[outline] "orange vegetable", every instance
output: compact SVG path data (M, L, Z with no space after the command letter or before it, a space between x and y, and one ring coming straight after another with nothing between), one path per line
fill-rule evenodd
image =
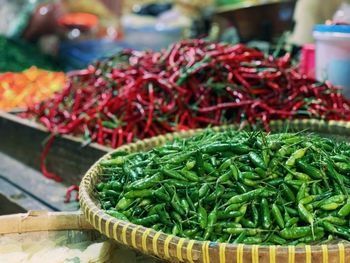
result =
M33 105L49 97L56 92L64 88L65 80L65 75L61 72L52 72L40 69L34 66L20 73L7 72L7 73L0 74L0 110L8 111L14 108L25 108Z

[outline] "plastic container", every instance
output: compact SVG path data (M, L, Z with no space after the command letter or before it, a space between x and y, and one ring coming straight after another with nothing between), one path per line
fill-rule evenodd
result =
M313 34L316 44L316 78L321 81L323 81L327 79L334 85L343 87L343 94L348 98L350 98L350 26L344 25L316 25L314 29Z
M300 64L300 70L302 73L307 75L308 77L315 78L315 44L304 44L302 47L301 53Z

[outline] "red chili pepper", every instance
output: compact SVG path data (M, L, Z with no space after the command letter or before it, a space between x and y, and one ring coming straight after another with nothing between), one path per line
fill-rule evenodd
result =
M153 86L151 85L150 84L148 88L149 92L149 101L150 99L149 107L147 123L146 125L145 132L149 132L148 131L151 125L153 116L154 107L154 103Z
M52 125L51 127L51 122L47 117L43 116L44 117L40 117L39 122L40 122L45 125L48 131L52 132L53 130Z
M295 106L293 106L291 111L294 112L301 108L303 106L304 102L302 101L299 102L295 104L293 105Z
M127 138L127 143L131 143L134 135L134 134L132 131L128 133Z
M75 185L72 185L68 187L66 193L66 198L64 200L65 203L71 202L70 201L71 192L76 191L77 191L76 196L76 201L79 201L79 186Z
M215 106L207 107L203 108L199 108L198 111L199 112L203 113L206 112L210 112L222 109L229 108L236 108L244 105L248 105L253 103L255 101L251 101L247 100L247 101L240 102L234 103L236 102L230 102L218 104Z
M118 129L118 143L117 147L120 147L123 143L123 130L120 126Z
M54 134L52 134L48 140L41 155L40 160L41 169L44 176L50 179L52 179L56 181L57 182L62 182L62 179L59 177L55 175L48 172L45 165L46 161L46 157L49 149L54 139Z
M116 148L117 142L118 128L116 128L113 130L111 142L110 144L112 149Z
M99 144L104 145L103 136L103 130L102 121L100 118L98 121L98 128L97 141Z

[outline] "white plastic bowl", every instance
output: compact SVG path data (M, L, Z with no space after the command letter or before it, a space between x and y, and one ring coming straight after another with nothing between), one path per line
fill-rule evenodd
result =
M350 26L340 25L316 25L314 29L313 34L316 44L316 77L319 81L323 81L327 79L333 84L337 86L341 86L344 88L343 93L347 98L350 98Z

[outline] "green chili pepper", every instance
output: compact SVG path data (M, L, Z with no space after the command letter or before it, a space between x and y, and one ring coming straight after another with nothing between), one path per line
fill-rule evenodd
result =
M310 203L315 199L315 195L311 195L307 196L299 200L299 204L300 203L304 205L306 205Z
M225 232L231 234L235 236L235 235L239 235L243 232L245 232L247 236L254 236L260 233L261 231L261 229L253 228L242 228L236 227L238 228L227 228L223 230Z
M218 169L218 172L221 173L228 169L230 166L232 162L232 160L233 159L229 158L223 162Z
M314 179L322 179L323 177L323 175L320 170L310 165L299 159L295 160L295 162L296 166L303 172L304 172L308 175Z
M216 224L217 218L217 206L215 206L212 212L210 212L208 216L207 227L205 230L204 235L204 239L208 239L213 230L214 225Z
M258 173L259 177L264 178L268 177L267 176L266 171L263 169L259 167L258 167L254 169L257 175Z
M207 225L207 221L208 219L206 210L201 206L199 206L198 211L198 219L200 226L202 229L206 229Z
M175 210L177 212L182 216L185 216L186 214L185 210L184 209L179 202L179 200L173 200L171 203L172 206Z
M285 184L282 184L283 189L286 195L290 201L295 201L296 199L294 194L290 188Z
M113 205L112 204L110 201L105 201L107 202L102 203L102 208L106 210L110 209Z
M290 218L287 222L286 220L285 228L286 226L287 228L293 226L293 225L298 223L299 219L300 218L294 217Z
M260 188L256 189L246 193L240 195L234 196L227 201L226 204L241 203L247 201L260 195L264 190Z
M294 166L296 160L302 158L305 154L308 149L309 148L301 148L303 149L299 149L294 152L289 158L286 162L286 165L289 166Z
M347 222L348 221L342 218L340 218L333 216L328 216L321 219L328 222L329 222L335 225L341 225L339 226L346 225Z
M338 216L341 217L345 217L349 215L350 213L350 204L349 199L348 201L338 212Z
M321 209L326 210L334 210L338 208L338 207L342 205L343 204L337 203L326 203L328 204L324 204L320 206Z
M339 172L344 173L349 173L350 171L350 165L347 163L340 162L336 162L335 165L336 168Z
M273 242L275 244L284 245L288 242L286 240L274 234L273 234L269 237L269 241Z
M141 190L152 187L153 186L158 184L163 178L161 174L159 173L156 174L148 178L142 179L139 180L134 182L129 185L130 189L139 190Z
M183 176L187 179L194 182L199 182L200 180L200 179L195 172L185 170L183 171L182 172Z
M331 159L335 162L340 162L349 163L350 159L349 157L341 154L336 154L338 155L331 156Z
M285 228L278 232L281 237L285 239L295 239L303 237L309 234L311 234L311 227L309 226L305 226L303 227L297 227L289 228Z
M344 177L341 175L336 171L331 163L328 160L326 170L327 175L328 175L332 178L338 183L344 194L347 194L347 192L345 188L344 187Z
M169 202L170 202L171 199L169 195L165 192L165 190L164 186L163 186L158 189L153 191L151 190L152 191L152 195L156 198L158 198L164 201Z
M253 164L257 167L261 168L265 170L266 168L264 160L256 153L254 152L249 152L249 154L248 155Z
M284 142L287 144L295 144L302 141L302 138L298 136L294 136L294 137L284 139Z
M196 159L196 168L199 175L199 176L203 176L205 172L204 168L204 164L202 156L202 153L199 151L197 151L195 155Z
M238 235L238 236L233 242L233 244L238 244L242 243L244 239L246 236L246 232L244 231L242 232Z
M243 205L242 205L238 212L240 212L242 215L235 218L235 222L237 223L240 222L240 221L244 216L247 210L247 206L249 205L245 204ZM234 212L236 211L231 211Z
M233 171L229 170L226 172L217 179L217 184L219 184L227 182L232 176L232 172Z
M133 199L129 199L124 196L124 197L119 200L116 206L116 209L119 210L123 210L127 208L133 201Z
M236 165L233 163L234 164L230 165L230 169L232 173L232 175L236 182L238 179L239 171Z
M224 228L242 228L242 225L240 223L232 222L222 221L224 222L218 222L217 225L222 226Z
M284 180L283 178L277 178L279 179L275 179L265 182L268 184L273 186L277 186L282 184Z
M258 244L262 243L262 238L260 237L245 237L242 242L242 243L250 245L248 244Z
M260 179L260 176L257 174L253 172L243 172L239 173L239 176L241 180L248 179L256 180Z
M243 226L247 228L254 228L257 226L254 224L255 223L249 220L244 218L244 217L242 218L241 218L240 222L242 225Z
M117 158L104 161L101 161L99 164L102 166L107 166L120 165L124 163L125 162L125 158L122 156L118 156Z
M298 214L297 210L294 209L290 207L286 207L285 205L284 210L285 208L288 212L290 214L294 216L297 216Z
M170 220L170 216L165 210L164 212L164 208L156 207L155 209L158 215L159 215L159 219L164 225L171 226L172 224L172 222Z
M218 172L217 171L209 162L205 161L204 162L204 168L205 172L209 175L214 175L216 177L218 176Z
M237 154L245 154L250 152L250 147L244 144L233 144L224 143L220 144L212 144L202 147L202 151L206 153L214 153L218 152L231 151Z
M221 198L224 199L228 199L238 194L236 193L238 192L232 191L228 191L230 192L227 192L221 195ZM230 186L232 185L227 185L231 188L233 188L237 185L233 184L235 185Z
M142 190L132 190L124 194L124 197L126 198L130 198L147 197L152 196L153 192L153 190L148 189L144 189Z
M122 213L112 210L105 210L104 212L107 214L120 220L127 221L129 221L127 217Z
M168 179L167 181L170 185L174 185L177 188L185 188L192 187L196 186L197 183L196 182L192 182L184 181L173 179Z
M113 198L117 198L119 197L119 193L113 190L108 189L110 190L105 190L104 192L106 196L109 196ZM126 198L128 198L127 195Z
M278 225L282 228L284 228L285 224L281 213L279 209L276 204L273 204L271 210L272 214L274 217Z
M225 212L236 211L243 205L239 203L234 203L236 204L232 204L228 206L225 208Z
M198 228L194 227L196 228L188 229L184 230L183 233L186 237L190 238L194 236L198 232Z
M315 241L322 239L324 237L325 233L324 231L318 231L317 233L316 231L314 235L308 235L301 238L298 240L301 242L309 243Z
M176 179L178 180L187 181L187 179L179 173L174 170L172 170L164 168L160 171L162 172L164 176Z
M180 198L180 203L185 211L186 216L189 212L190 208L188 202L187 203L186 199L182 198L181 200Z
M262 225L264 229L269 229L271 226L270 211L267 199L266 198L262 198L261 201L262 219Z
M314 223L314 220L312 214L306 209L302 203L299 203L298 206L298 211L300 216L302 220L311 224L312 227Z
M224 211L218 211L217 214L217 218L220 219L226 219L235 218L243 215L244 214L240 211L232 211L228 212Z
M166 204L164 203L160 203L155 205L149 210L148 215L149 216L156 214L157 214L157 211L162 210L164 209Z
M255 227L257 227L259 220L259 213L255 203L253 202L251 206L252 215L254 226Z
M146 225L153 224L159 220L159 215L157 214L149 216L139 219L136 219L132 220L132 223L140 225Z
M154 225L150 227L153 229L157 231L159 230L162 225L161 223L156 223L158 224L154 224Z
M174 211L172 211L171 210L170 215L176 222L181 223L182 223L182 218L180 214Z
M191 191L190 196L190 198L194 203L198 201L199 199L199 190L198 188L196 189Z
M298 202L305 196L307 188L307 184L305 183L303 183L300 188L297 194L296 199Z
M262 152L262 158L264 162L264 166L267 167L269 166L270 158L270 150L268 149L263 149ZM265 169L263 168L262 168L263 170Z
M306 181L310 181L311 180L310 176L307 175L307 174L299 172L294 172L292 173L294 177L298 180Z
M205 198L205 202L210 202L216 200L221 197L222 194L224 193L225 189L223 186L218 186L214 192L213 192Z
M185 197L188 205L189 205L189 210L191 210L195 211L196 209L194 204L192 200L188 194L187 190L186 188L186 193Z
M323 220L322 225L327 231L332 233L337 234L348 239L350 238L350 231L346 228L338 226L337 227L330 223L326 221L324 221Z
M96 188L98 191L102 191L105 185L105 183L104 182L100 182L97 186Z

